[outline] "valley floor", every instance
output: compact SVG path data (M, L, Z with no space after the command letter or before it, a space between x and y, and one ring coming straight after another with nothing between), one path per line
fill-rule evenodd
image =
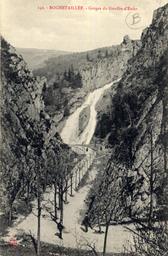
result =
M64 212L64 224L65 228L63 234L63 240L60 240L57 235L58 230L56 225L51 219L47 212L44 209L42 213L41 224L41 240L44 242L61 246L82 249L89 249L88 244L95 245L96 251L102 251L104 238L104 233L100 234L90 229L86 234L81 228L82 214L85 210L85 203L84 201L89 191L91 184L95 177L97 172L95 167L93 167L89 174L87 181L85 186L84 186L76 192L75 191L74 197L69 197L69 203L65 205ZM132 237L131 233L126 230L123 226L119 225L115 226L110 226L109 231L107 246L107 252L123 252L123 246L128 245L132 241ZM18 224L13 226L8 230L8 234L5 238L5 241L8 241L12 238L17 234L24 232L31 233L36 236L37 224L36 209L35 205L33 212L27 216L24 220L20 220ZM53 200L53 193L48 191L45 195L45 199L49 198Z

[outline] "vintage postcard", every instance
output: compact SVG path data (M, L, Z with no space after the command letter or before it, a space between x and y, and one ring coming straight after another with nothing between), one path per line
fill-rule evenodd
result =
M1 82L0 165L0 256L162 256L168 256L168 80L168 2L163 0L1 0Z

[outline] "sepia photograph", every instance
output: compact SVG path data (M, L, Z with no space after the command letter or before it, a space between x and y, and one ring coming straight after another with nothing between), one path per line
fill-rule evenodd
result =
M168 4L166 0L0 0L1 43L0 124L0 256L168 256Z

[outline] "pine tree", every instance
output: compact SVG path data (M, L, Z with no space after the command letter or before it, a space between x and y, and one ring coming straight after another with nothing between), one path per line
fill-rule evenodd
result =
M105 57L107 58L109 56L108 51L106 48Z
M89 63L90 59L90 58L88 53L87 52L86 58Z

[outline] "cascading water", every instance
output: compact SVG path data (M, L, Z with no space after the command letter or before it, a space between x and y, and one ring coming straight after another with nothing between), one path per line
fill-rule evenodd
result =
M64 143L69 144L89 144L93 136L96 127L97 117L97 113L95 108L98 101L103 94L105 90L106 90L111 87L114 83L118 82L120 80L115 80L114 82L107 84L101 88L95 90L88 95L85 101L82 105L81 107L77 108L77 109L73 114L69 116L61 133L61 137L64 142ZM83 132L79 135L79 116L81 112L86 106L88 106L90 110L90 115L88 123Z

